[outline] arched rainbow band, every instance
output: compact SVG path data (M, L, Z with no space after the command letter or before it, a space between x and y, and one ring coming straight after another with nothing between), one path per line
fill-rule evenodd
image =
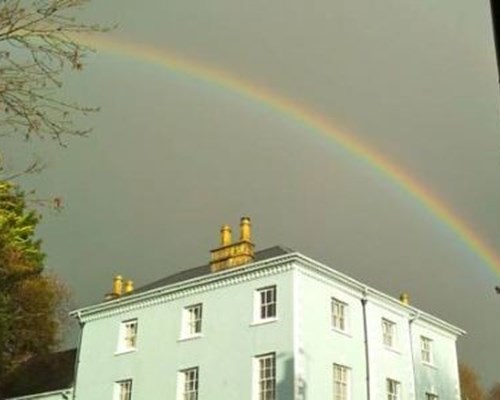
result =
M336 129L325 117L302 105L284 97L269 89L244 80L227 72L204 65L178 56L171 52L143 44L135 44L108 37L102 37L78 36L77 41L105 52L119 55L164 67L170 71L193 77L214 85L220 86L254 102L260 103L316 132L327 136L352 155L366 162L373 168L406 192L457 235L459 239L481 259L496 276L500 276L500 260L491 247L464 221L457 216L450 207L443 202L422 184L412 177L402 168L389 160L376 150L366 145L359 140Z

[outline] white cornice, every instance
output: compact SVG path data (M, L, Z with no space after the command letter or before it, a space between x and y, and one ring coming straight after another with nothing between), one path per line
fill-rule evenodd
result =
M444 330L455 336L461 335L466 332L457 327L412 306L403 304L399 300L370 287L350 277L300 253L294 252L238 267L204 275L194 278L109 301L76 310L70 313L71 316L78 317L80 321L85 322L151 306L169 301L174 299L252 280L263 277L281 273L289 270L295 266L299 268L308 275L329 283L335 282L344 286L353 294L382 306L401 315L412 318L417 316L421 322L425 322Z
M17 397L13 397L7 398L4 400L31 400L47 398L59 395L61 396L61 399L69 399L69 398L72 393L73 388L65 388L67 389L63 389L54 391L39 393L28 395Z
M360 297L364 298L401 315L412 317L418 316L419 320L444 330L455 336L465 335L465 331L449 323L410 305L403 304L397 299L370 287L352 278L325 265L299 253L296 253L298 257L297 261L303 266L309 268L311 273L316 275L319 274L331 281L332 279L336 281L344 284L352 290L356 291Z
M291 269L292 263L297 258L297 253L292 253L238 267L208 274L195 278L153 289L114 300L101 303L72 311L70 315L76 317L83 322L94 320L126 312L143 308L162 303L178 298L200 293L207 291L256 279L262 277L278 274Z

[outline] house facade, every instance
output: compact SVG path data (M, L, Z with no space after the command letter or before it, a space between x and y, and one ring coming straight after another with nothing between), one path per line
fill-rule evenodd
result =
M279 246L255 252L251 240L250 221L243 217L240 226L240 239L233 244L228 226L221 229L221 246L213 250L210 264L181 272L134 291L118 277L107 301L73 311L82 329L76 364L76 377L71 395L77 400L147 400L157 398L184 400L240 399L245 400L308 400L322 399L347 400L460 399L456 346L456 340L464 332L454 326L409 305L407 297L395 299L297 252Z

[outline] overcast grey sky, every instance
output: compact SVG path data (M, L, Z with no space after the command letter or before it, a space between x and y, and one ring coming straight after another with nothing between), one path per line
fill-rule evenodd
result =
M40 232L48 255L48 264L72 287L76 307L100 301L118 272L140 285L173 272L206 263L210 249L217 245L220 224L237 224L240 216L252 216L257 249L282 243L392 295L408 290L413 304L469 331L458 344L460 359L475 366L486 385L500 379L500 296L495 296L493 286L499 283L499 268L495 274L442 223L384 177L339 148L334 142L263 106L214 85L168 72L165 68L125 57L99 52L89 59L85 71L68 77L65 93L103 109L87 121L95 129L88 138L70 140L65 150L49 142L12 145L11 162L21 153L44 155L50 167L41 175L24 180L25 185L37 188L41 194L58 194L65 199L65 211L60 215L46 215ZM488 0L357 1L337 0L212 0L200 2L186 0L94 1L86 13L93 19L120 26L110 35L121 40L152 45L214 67L270 89L321 114L412 173L500 253L500 151L499 96Z

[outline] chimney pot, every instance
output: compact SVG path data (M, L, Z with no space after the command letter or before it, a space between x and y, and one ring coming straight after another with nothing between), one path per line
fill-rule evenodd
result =
M232 240L232 236L231 227L228 225L226 224L221 227L220 235L221 241L221 246L226 246L231 244Z
M123 287L123 278L121 275L117 275L113 280L113 285L112 294L118 297L122 295Z
M404 305L408 305L410 304L409 295L408 293L404 292L400 294L400 299L401 303L406 304Z
M132 293L134 289L133 282L132 280L127 280L125 283L124 290L124 294L130 294Z
M251 240L251 222L249 217L242 217L240 223L240 241L246 241L250 242Z

